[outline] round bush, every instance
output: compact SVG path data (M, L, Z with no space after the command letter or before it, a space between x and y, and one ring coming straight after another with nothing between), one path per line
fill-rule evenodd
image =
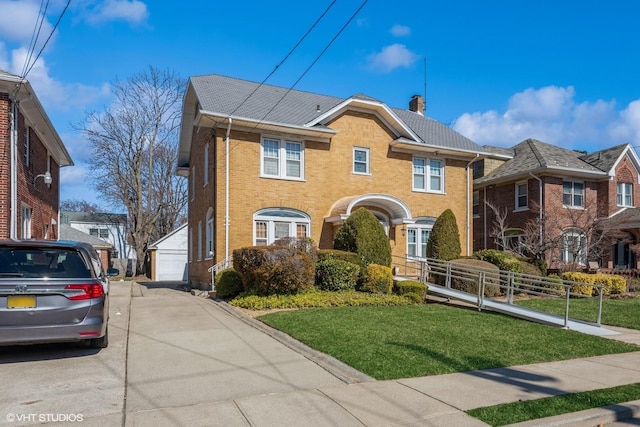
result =
M408 297L416 302L421 303L425 302L427 291L427 285L421 282L412 280L401 280L399 281L394 281L393 288L393 293L404 296Z
M369 264L366 268L363 278L362 278L360 290L373 293L384 293L386 294L391 293L393 285L393 278L392 269L389 267L376 264Z
M240 294L244 290L241 277L232 267L221 271L217 273L214 279L217 296L221 298L232 298Z
M316 275L316 285L320 290L333 291L354 290L357 282L360 270L360 266L344 260L327 257L317 262L315 271Z
M468 279L456 278L452 277L451 282L451 288L476 295L478 294L478 275L475 273L477 269L481 269L485 271L499 272L499 268L493 264L485 261L474 259L458 259L452 261L452 268L465 271L465 267L470 267L468 271L473 272ZM501 290L495 279L486 278L484 296L491 297L499 296L501 294Z

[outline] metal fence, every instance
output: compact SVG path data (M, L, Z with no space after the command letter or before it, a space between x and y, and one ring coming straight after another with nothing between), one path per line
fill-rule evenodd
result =
M477 305L479 309L483 308L488 289L492 290L491 295L497 293L502 302L513 305L515 295L531 296L548 298L561 299L565 301L564 317L566 326L569 320L570 298L592 298L582 293L575 292L574 288L588 286L597 293L598 305L596 324L600 327L603 296L603 286L564 280L554 277L544 277L502 270L484 268L454 261L444 261L436 259L424 258L394 257L393 261L394 275L413 279L431 285L452 289L452 283L466 282L472 285L467 287L473 289L477 298Z

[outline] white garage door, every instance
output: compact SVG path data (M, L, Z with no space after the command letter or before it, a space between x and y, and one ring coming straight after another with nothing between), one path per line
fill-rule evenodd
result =
M187 272L187 254L184 252L175 252L158 250L156 256L156 280L161 281L187 280L188 277Z

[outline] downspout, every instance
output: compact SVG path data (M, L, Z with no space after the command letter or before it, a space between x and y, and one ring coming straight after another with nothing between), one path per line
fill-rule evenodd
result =
M230 149L229 145L230 131L232 123L232 119L233 118L229 117L227 130L225 138L225 216L224 220L225 232L225 260L229 259L229 161Z
M542 222L543 218L543 213L542 196L543 184L541 179L533 174L532 172L529 172L529 175L538 181L539 185L539 234L540 244L542 244L543 232L543 228L542 230L543 224Z
M487 195L487 188L486 185L483 189L483 243L483 249L487 249Z
M467 192L466 197L466 247L467 245L466 255L469 256L470 254L470 215L469 204L470 188L469 169L472 163L473 163L481 156L477 153L475 158L468 163L465 168L466 178L466 187Z
M17 239L17 150L17 122L18 118L17 109L17 101L14 97L10 96L11 107L10 112L10 184L10 201L10 238L14 240Z

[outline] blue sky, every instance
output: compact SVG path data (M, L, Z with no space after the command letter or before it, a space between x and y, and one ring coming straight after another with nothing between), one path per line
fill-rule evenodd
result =
M530 137L571 148L593 151L627 142L640 147L640 2L633 0L592 1L544 0L533 2L506 0L460 0L456 2L412 0L369 0L295 88L344 98L361 92L394 107L407 108L411 95L426 93L426 115L449 125L477 143L508 147ZM108 85L116 78L124 80L150 66L173 70L183 77L214 73L262 82L332 2L328 0L296 0L227 2L191 0L187 2L126 0L76 0L71 3L40 57L27 76L77 165L62 170L61 199L95 200L86 184L91 153L85 141L70 127L83 119L86 111L101 110L112 101ZM0 68L21 75L38 16L45 16L36 47L36 55L66 5L66 0L49 0L46 14L42 14L40 0L0 0ZM362 4L363 0L337 0L315 29L267 83L290 87L306 70Z

